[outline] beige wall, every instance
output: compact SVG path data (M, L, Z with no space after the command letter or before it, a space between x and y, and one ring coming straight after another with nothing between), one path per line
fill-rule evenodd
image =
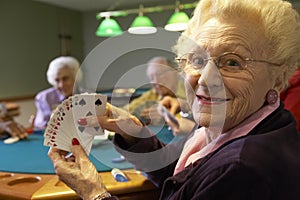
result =
M70 55L77 57L81 62L98 45L108 38L100 38L95 36L95 31L100 21L96 20L95 15L98 11L91 11L82 13L53 6L30 0L0 0L0 22L1 26L0 33L0 100L25 96L32 96L42 89L49 87L46 78L46 71L50 60L55 57L61 54L61 44L58 36L61 32L61 26L64 21L66 28L66 32L72 36L72 40L69 44ZM144 51L131 52L118 58L106 71L103 78L99 82L99 89L107 89L111 87L115 84L115 80L132 67L145 63L150 58L155 55L164 54L167 56L172 56L167 52L156 51L155 49L149 49ZM26 99L28 100L16 101L21 107L21 115L15 119L26 126L31 114L35 113L35 108L33 99ZM161 13L154 13L149 16L157 27L163 27L172 11ZM129 26L135 16L131 15L127 17L118 18L118 20L124 30ZM135 77L133 82L137 79L147 79L142 69ZM294 5L300 13L300 2L294 1ZM104 67L99 62L99 68Z
M72 36L69 46L69 54L75 56L82 61L83 54L82 19L80 12L64 9L30 0L0 0L0 22L1 26L0 37L0 100L17 97L28 96L32 96L42 89L49 87L46 78L46 72L49 61L55 57L61 55L61 44L58 36L61 32L62 23L65 24L66 33Z
M82 62L93 50L97 46L108 38L95 37L95 31L100 21L95 18L97 10L82 13L77 11L65 9L31 0L0 0L0 22L1 26L0 37L0 101L4 99L28 96L33 96L39 91L50 86L46 79L46 70L50 61L61 54L61 44L58 36L62 31L61 26L65 26L66 33L73 36L69 43L69 54L75 56ZM130 52L125 55L119 56L109 68L101 65L101 61L99 61L99 70L105 70L105 75L99 82L99 89L108 89L114 86L116 80L133 67L146 63L148 59L154 56L162 53L153 49L149 49L145 51ZM161 13L150 13L149 16L157 27L163 27L173 11L169 11ZM127 30L136 15L130 15L126 17L121 17L117 19L123 30ZM137 78L146 79L145 75L141 69L141 73L136 75ZM300 12L300 4L298 0L294 0L294 5ZM147 40L153 36L145 36ZM109 49L118 48L118 46L114 46ZM166 52L166 56L173 56ZM193 11L189 10L188 15Z

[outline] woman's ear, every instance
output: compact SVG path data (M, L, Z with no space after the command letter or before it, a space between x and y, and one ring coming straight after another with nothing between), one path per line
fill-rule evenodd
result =
M284 64L280 66L279 65L277 71L276 69L275 82L274 89L275 89L280 92L284 90L286 88L288 81L287 83L288 78L286 77L287 75L286 70L287 72L288 66Z

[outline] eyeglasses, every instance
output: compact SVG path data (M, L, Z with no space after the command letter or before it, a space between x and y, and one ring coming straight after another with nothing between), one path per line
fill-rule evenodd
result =
M215 57L205 58L205 56L200 54L194 53L188 53L176 59L180 68L184 71L189 70L196 70L193 72L201 73L209 61L213 61L213 62L218 68L229 72L236 73L246 69L247 67L247 63L250 62L261 62L277 66L280 66L280 64L273 63L265 60L257 60L250 58L244 58L238 54L237 54L233 52L226 52L220 55L221 56Z

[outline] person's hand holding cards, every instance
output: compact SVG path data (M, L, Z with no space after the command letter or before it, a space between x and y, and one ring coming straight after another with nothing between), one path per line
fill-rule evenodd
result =
M77 122L79 119L90 116L101 116L105 114L106 108L107 97L105 95L93 93L85 93L72 96L65 100L56 108L51 117L47 125L44 135L44 145L57 148L66 151L70 151L71 142L73 138L77 138L77 139L83 147L87 154L90 152L93 140L95 135L100 135L104 134L103 130L98 123L94 124L93 126L87 127L79 125Z
M135 116L120 108L114 106L108 103L106 105L106 111L104 115L100 116L89 116L79 119L78 122L81 126L90 127L92 127L98 124L101 124L101 127L106 130L116 133L121 134L124 140L127 144L134 143L139 135L143 126L142 122Z
M175 116L170 113L166 107L161 104L159 104L158 108L158 112L163 116L167 124L172 128L173 132L178 132L180 128L180 126L178 121Z

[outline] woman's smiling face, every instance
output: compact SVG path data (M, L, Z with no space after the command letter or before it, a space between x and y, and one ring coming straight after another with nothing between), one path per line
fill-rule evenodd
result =
M242 58L240 61L246 58L251 58L257 60L269 60L260 49L265 49L267 46L263 42L263 34L258 30L253 28L250 24L246 26L244 21L238 20L229 23L213 18L208 21L199 28L198 33L193 39L197 45L190 51L202 55L204 50L208 58L214 58L209 60L201 70L195 70L192 64L187 63L183 69L185 75L185 79L188 101L193 111L194 118L201 126L208 127L218 127L222 126L222 132L226 131L234 127L263 106L267 92L275 86L275 78L270 76L270 67L275 67L267 63L261 62L246 62L238 63L233 57L227 56L230 59L225 58L225 63L229 66L243 68L235 72L229 71L224 67L217 67L216 63L224 62L217 58L226 53L233 52ZM200 59L195 59L196 63Z

